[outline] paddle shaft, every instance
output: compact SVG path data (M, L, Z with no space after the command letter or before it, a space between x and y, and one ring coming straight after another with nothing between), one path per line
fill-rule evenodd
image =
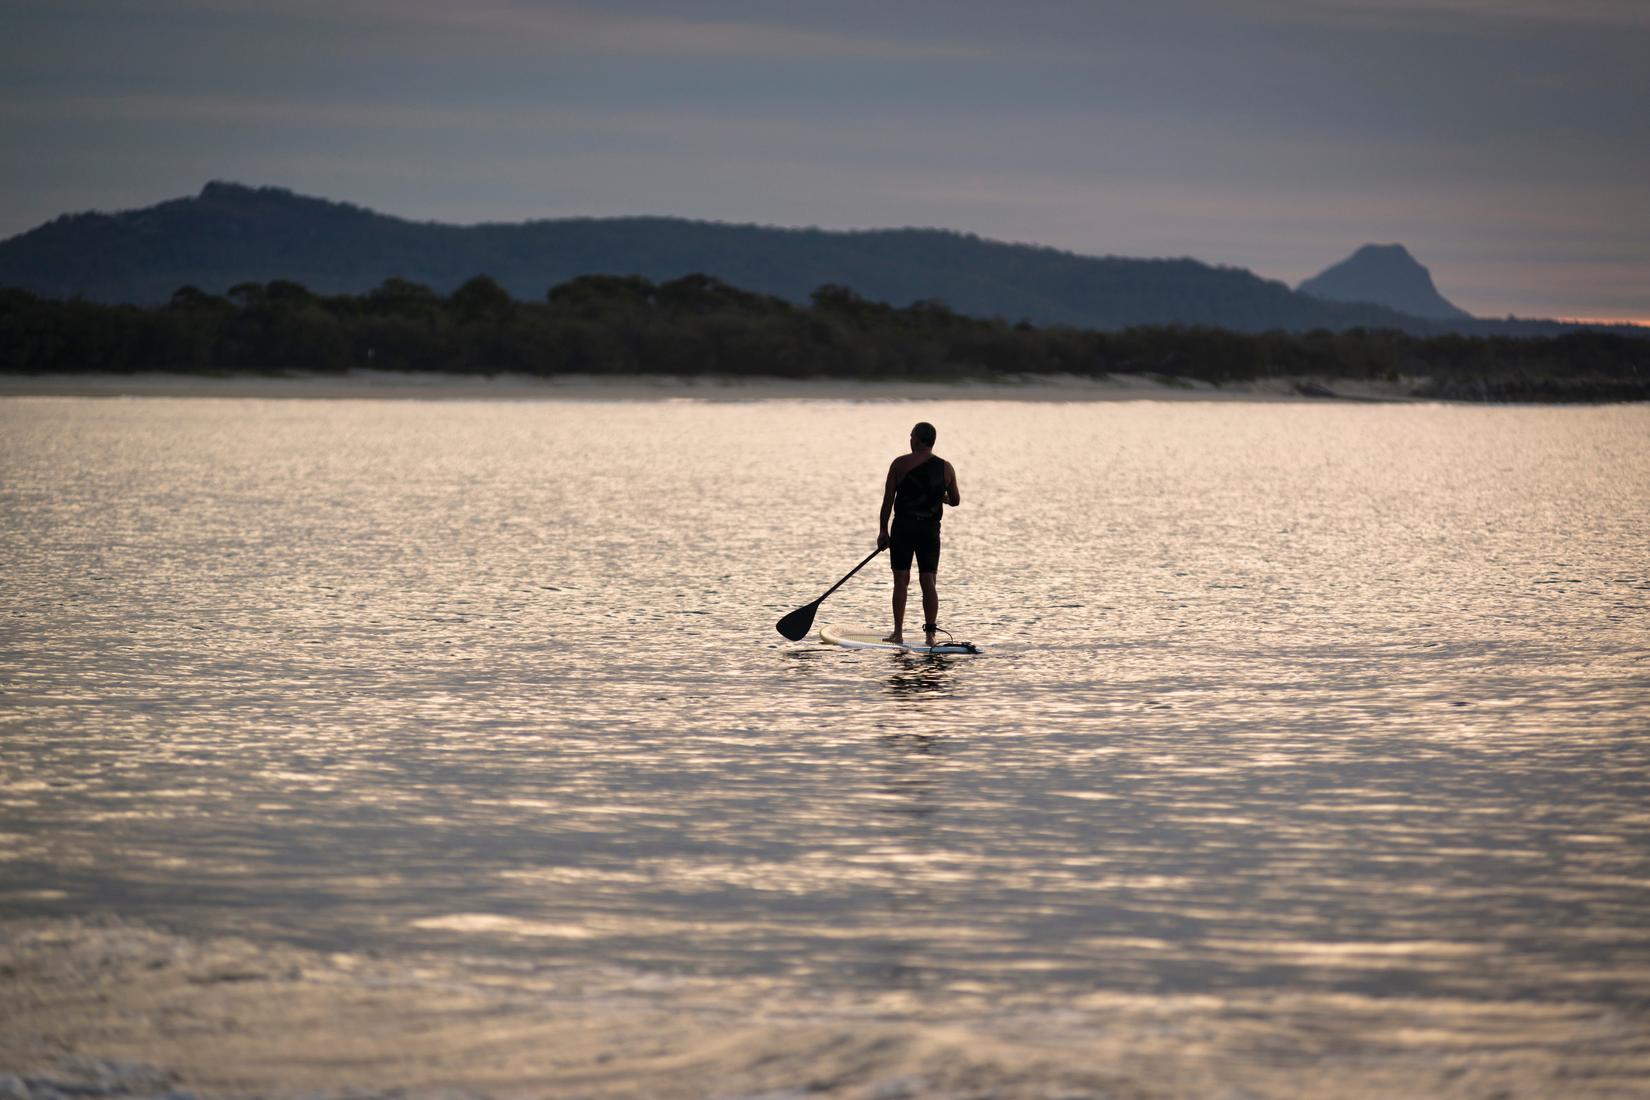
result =
M839 588L875 557L882 552L883 547L878 547L869 554L840 580L833 585L815 601L816 605L821 602Z
M820 603L853 576L881 551L880 547L868 555L845 576L814 601L786 615L775 625L780 634L791 641L798 641L805 636L811 627Z

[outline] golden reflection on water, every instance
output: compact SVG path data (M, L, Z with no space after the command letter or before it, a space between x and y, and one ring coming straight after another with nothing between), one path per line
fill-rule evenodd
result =
M662 974L748 976L830 995L966 995L1050 1006L1142 997L1304 995L1592 1005L1639 1013L1650 999L1650 639L1649 410L1201 404L96 401L0 402L4 751L0 759L0 911L53 914L107 909L199 928L253 928L286 938ZM917 417L936 422L969 502L947 518L940 622L987 648L981 657L892 655L783 644L771 622L816 595L871 545L882 470ZM819 622L884 623L888 581L873 565L825 604Z

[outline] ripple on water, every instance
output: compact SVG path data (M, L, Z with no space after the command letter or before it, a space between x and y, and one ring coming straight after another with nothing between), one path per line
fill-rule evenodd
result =
M0 757L0 907L14 913L122 912L205 929L251 926L316 945L377 947L775 983L809 995L967 997L986 1003L1112 1011L1133 999L1300 997L1299 1028L1340 998L1369 1034L1417 1031L1487 1042L1539 1032L1560 1005L1640 1013L1650 998L1650 690L1643 520L1650 497L1646 410L964 402L926 405L969 501L947 520L941 622L988 647L981 658L895 656L783 644L770 623L831 583L869 544L882 471L915 411L899 404L0 401L4 752ZM886 575L871 568L830 600L820 621L883 622Z

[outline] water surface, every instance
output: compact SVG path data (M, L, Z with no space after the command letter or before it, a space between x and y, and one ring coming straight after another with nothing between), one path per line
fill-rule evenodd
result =
M113 913L190 930L250 934L316 946L452 954L524 976L593 967L640 983L670 975L895 1012L1064 1011L1197 996L1271 1005L1247 1018L1273 1049L1310 1050L1328 1004L1360 1020L1397 1006L1435 1031L1392 1043L1499 1044L1518 1006L1518 1042L1567 1058L1644 1058L1650 1003L1650 410L1212 403L118 400L29 398L0 401L0 915ZM946 517L940 623L987 648L978 658L916 658L783 643L771 623L818 594L871 548L885 467L917 418L935 422L966 502ZM826 603L819 621L882 625L888 580L879 560ZM1577 1018L1600 1023L1604 1053L1574 1041Z

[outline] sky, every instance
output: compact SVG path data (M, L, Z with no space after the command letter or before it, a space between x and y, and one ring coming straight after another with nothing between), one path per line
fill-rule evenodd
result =
M131 209L195 193L210 179L278 186L414 219L463 223L636 213L819 228L940 227L1096 255L1189 256L1296 284L1369 242L1406 244L1450 300L1478 315L1650 320L1650 0L1095 0L992 2L529 0L0 0L0 238L71 211Z

